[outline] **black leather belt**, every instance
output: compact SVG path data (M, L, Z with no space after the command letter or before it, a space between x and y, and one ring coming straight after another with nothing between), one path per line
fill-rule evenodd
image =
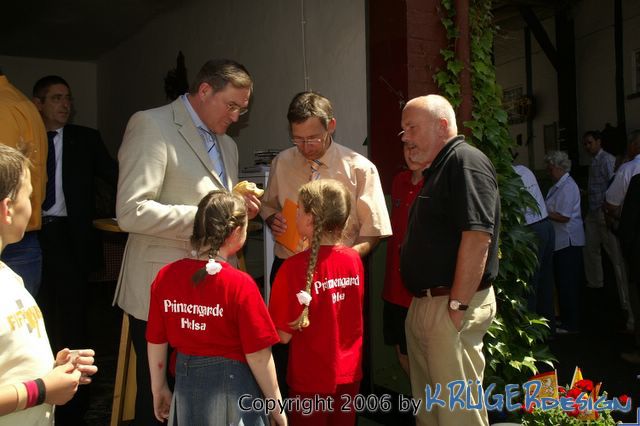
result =
M451 291L451 287L441 286L434 287L427 289L421 290L421 295L413 295L416 297L420 298L428 296L435 297L444 296L448 296ZM492 286L492 282L488 282L484 283L481 283L477 290L478 291L484 290L489 288Z
M42 219L42 226L54 223L62 222L67 220L67 216L43 216Z

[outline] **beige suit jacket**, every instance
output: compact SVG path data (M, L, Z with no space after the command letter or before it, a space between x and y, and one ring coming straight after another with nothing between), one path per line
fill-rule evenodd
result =
M138 112L132 116L127 126L118 155L120 169L116 209L118 222L121 229L129 234L114 300L124 311L140 320L147 320L151 285L159 269L171 262L191 255L190 238L197 206L202 197L212 190L222 188L222 183L214 168L199 134L181 100L177 98L173 103L159 108ZM216 135L221 151L226 173L226 187L230 188L237 182L238 168L238 155L236 143L228 135Z

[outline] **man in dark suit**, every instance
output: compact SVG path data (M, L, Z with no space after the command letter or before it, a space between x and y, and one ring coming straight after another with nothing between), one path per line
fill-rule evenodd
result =
M92 255L98 249L92 227L96 194L94 178L99 177L115 188L117 184L117 163L109 155L98 131L86 127L68 124L72 109L72 98L69 84L60 76L46 76L37 81L33 89L33 101L42 116L48 136L47 181L44 201L42 205L42 227L39 235L43 259L42 282L37 301L46 319L47 330L54 352L67 345L73 349L89 347L86 332L87 282L88 273L93 260ZM86 398L79 398L77 406L57 411L58 424L82 424L81 417L86 406ZM62 422L58 415L65 416Z
M638 320L640 317L640 268L638 260L640 257L640 174L637 174L632 177L628 186L623 205L619 224L618 233L623 255L627 265L629 277L629 291L631 308L636 319L634 334L635 342L635 348L634 352L623 353L622 358L627 361L636 364L640 364L640 324Z

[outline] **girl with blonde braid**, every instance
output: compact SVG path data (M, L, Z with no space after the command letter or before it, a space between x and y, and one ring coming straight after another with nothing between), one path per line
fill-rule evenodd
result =
M327 179L321 179L307 183L299 189L298 208L296 223L299 234L310 241L310 248L285 260L277 274L272 289L269 310L282 342L290 345L287 376L290 397L310 398L331 396L335 402L331 411L326 404L314 406L304 412L296 411L296 407L288 414L291 425L355 425L356 413L351 409L344 412L340 410L342 403L357 394L362 376L361 366L362 356L364 275L362 262L358 253L351 248L339 244L349 215L351 200L349 192L339 181Z
M151 300L146 335L155 415L161 422L169 418L169 425L267 425L268 420L264 412L251 411L252 400L263 397L275 401L282 401L270 347L278 341L278 336L256 284L249 275L236 269L226 261L244 245L247 228L247 212L244 200L239 196L223 191L212 191L203 198L198 206L191 241L195 254L207 256L209 261L187 258L171 263L160 270L151 288ZM166 381L166 364L168 343L177 351L175 388L172 395ZM287 425L285 414L277 410L271 414L274 422L280 425Z

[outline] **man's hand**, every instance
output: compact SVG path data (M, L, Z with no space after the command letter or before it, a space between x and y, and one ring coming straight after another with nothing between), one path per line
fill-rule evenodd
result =
M353 249L357 251L361 258L363 258L369 254L373 248L377 245L380 240L380 237L372 236L371 237L359 236L352 247Z
M451 320L454 326L458 332L461 331L464 314L465 312L463 311L448 309L448 312Z
M250 220L256 217L260 209L261 203L259 199L255 195L251 194L246 194L248 195L243 195L246 205L247 209L248 219Z
M277 237L287 231L287 224L286 220L282 214L279 212L268 217L265 221L271 230L274 237Z

